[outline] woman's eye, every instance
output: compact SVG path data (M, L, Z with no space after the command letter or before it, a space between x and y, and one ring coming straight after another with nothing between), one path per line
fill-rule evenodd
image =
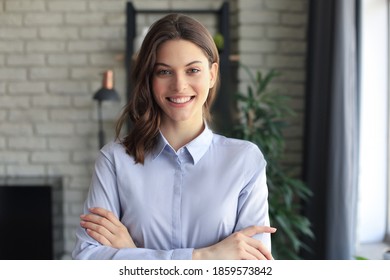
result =
M162 69L163 70L158 70L157 73L159 75L168 75L172 73L168 70Z
M191 69L189 69L188 72L191 73L196 73L200 72L200 70L195 68Z

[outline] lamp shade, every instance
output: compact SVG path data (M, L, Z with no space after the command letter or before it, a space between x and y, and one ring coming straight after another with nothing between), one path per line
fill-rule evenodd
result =
M110 89L102 88L100 89L94 94L93 99L100 101L112 100L113 101L119 101L120 99L120 98L117 92L114 88Z
M120 99L118 94L116 90L114 89L113 84L113 72L112 70L108 70L103 73L103 81L101 89L100 89L94 94L93 99L100 101L108 101L110 100L115 101L119 101Z

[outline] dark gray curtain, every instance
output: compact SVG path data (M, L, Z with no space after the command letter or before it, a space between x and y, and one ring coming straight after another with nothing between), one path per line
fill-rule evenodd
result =
M353 259L355 241L356 223L356 212L358 157L358 109L359 105L358 84L358 15L359 5L356 0L310 0L310 9L308 44L309 49L308 60L306 119L306 132L304 178L314 194L313 198L305 207L306 213L313 225L313 229L316 239L306 241L312 249L312 253L303 253L303 257L309 259Z

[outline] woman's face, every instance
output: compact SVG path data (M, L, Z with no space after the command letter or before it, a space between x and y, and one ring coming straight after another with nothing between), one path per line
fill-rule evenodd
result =
M180 39L178 40L169 40L160 45L157 51L157 56L152 81L153 94L156 101L163 113L162 120L162 125L178 124L178 122L184 122L189 125L195 125L203 122L203 106L208 96L209 89L213 87L217 77L218 65L215 63L210 66L207 58L201 48L189 41Z

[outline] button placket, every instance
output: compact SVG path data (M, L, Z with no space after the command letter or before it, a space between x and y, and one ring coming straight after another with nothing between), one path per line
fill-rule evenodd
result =
M180 248L182 243L181 236L182 227L181 216L182 189L183 179L183 173L181 161L179 157L180 156L176 156L176 168L174 176L173 203L172 216L173 214L173 248Z

